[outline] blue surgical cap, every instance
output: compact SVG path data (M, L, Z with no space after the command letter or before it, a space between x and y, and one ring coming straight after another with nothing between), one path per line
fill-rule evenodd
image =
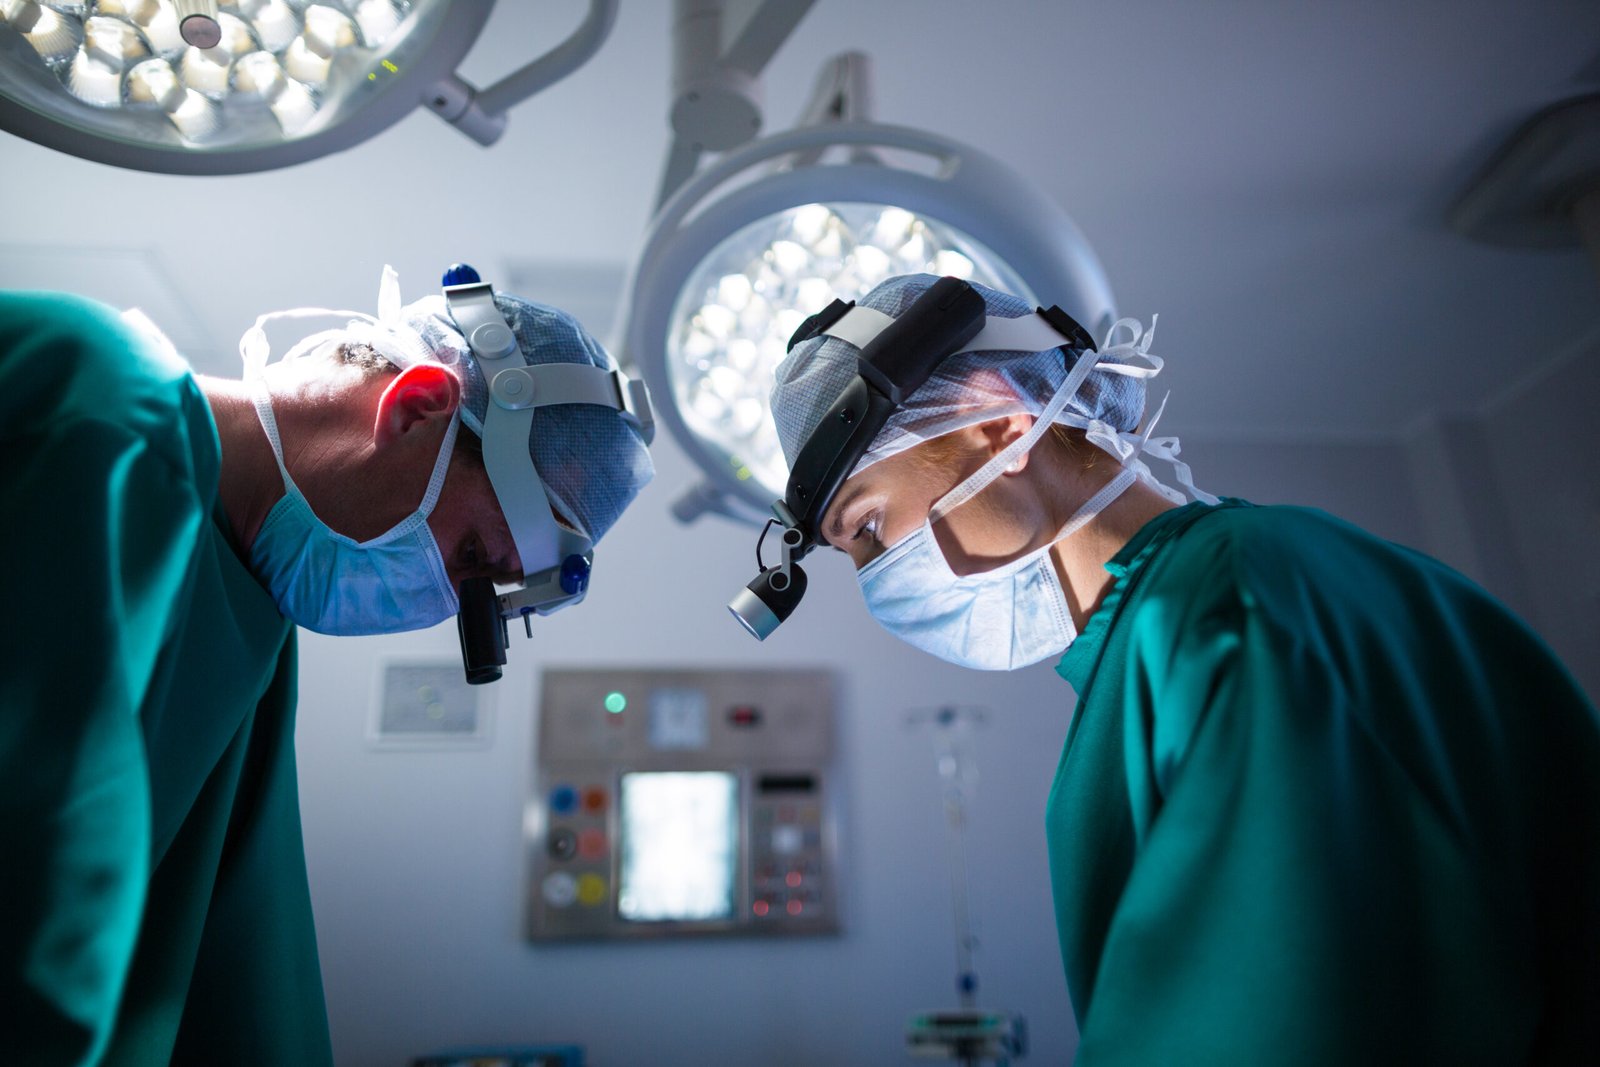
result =
M536 408L529 439L530 455L549 499L563 520L597 543L653 476L653 466L642 433L613 409L590 404L565 404ZM264 325L278 319L346 317L345 326L305 336L282 357L287 362L353 342L367 344L401 369L429 362L453 368L463 384L460 420L481 439L489 400L488 386L476 359L448 311L443 295L433 295L402 306L397 272L386 266L381 277L377 316L358 311L305 307L262 314L240 339L240 350L248 377L262 373L272 354ZM616 371L617 363L575 318L562 310L504 294L495 294L496 305L512 329L527 364L574 363Z
M597 543L654 475L653 465L642 434L615 410L589 404L563 404L536 409L529 440L530 455L552 503L567 522ZM497 292L496 305L511 327L527 364L573 363L614 370L618 364L573 316L559 309ZM489 402L488 383L440 295L433 295L404 306L399 319L419 335L434 361L456 369L463 383L462 422L481 437Z
M949 357L895 412L856 467L857 471L923 442L977 423L1016 414L1040 415L1070 372L1072 357L1057 348L1046 352L980 351ZM858 348L838 338L825 336L798 343L778 368L770 403L784 453L791 464L832 403L857 374ZM1097 368L1055 421L1080 428L1096 422L1118 433L1135 431L1145 411L1146 391L1144 379ZM858 304L897 317L939 279L929 274L894 277L873 288ZM1019 297L970 282L984 300L989 317L1016 318L1033 313L1034 307ZM1124 351L1107 349L1099 365L1125 363Z

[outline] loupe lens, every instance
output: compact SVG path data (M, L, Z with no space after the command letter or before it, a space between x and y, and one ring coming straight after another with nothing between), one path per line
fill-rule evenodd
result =
M505 623L500 615L498 601L492 580L480 577L467 579L460 584L459 594L458 631L467 681L471 684L482 684L498 680L502 675L508 641Z

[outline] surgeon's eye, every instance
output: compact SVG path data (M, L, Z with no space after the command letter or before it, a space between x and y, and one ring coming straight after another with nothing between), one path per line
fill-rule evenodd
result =
M859 541L863 536L877 539L879 518L875 513L859 525L851 539L853 541Z

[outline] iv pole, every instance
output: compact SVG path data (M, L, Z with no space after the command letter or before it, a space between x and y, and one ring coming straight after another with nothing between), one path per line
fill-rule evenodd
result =
M946 707L909 713L906 726L931 725L946 821L957 969L958 1010L926 1012L913 1017L907 1028L907 1049L919 1057L959 1060L965 1067L978 1067L986 1063L1004 1067L1026 1053L1026 1021L1020 1014L978 1008L975 954L979 942L974 929L965 845L968 809L978 781L976 767L963 744L971 729L987 722L987 712L977 708Z

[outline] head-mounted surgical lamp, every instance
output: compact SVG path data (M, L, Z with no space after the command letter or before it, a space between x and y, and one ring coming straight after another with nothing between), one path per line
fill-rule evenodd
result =
M1087 331L1059 307L1039 308L1034 315L1017 318L986 318L984 298L966 281L944 276L897 316L837 300L801 324L787 347L825 335L841 339L858 349L858 375L839 393L796 456L783 498L773 503L774 522L781 527L778 564L768 568L761 559L761 541L757 549L759 575L729 603L729 610L746 630L761 641L787 619L804 594L808 580L798 562L821 543L820 525L834 497L895 411L949 357L972 351L1045 351L1059 347L1069 353L1097 349Z
M500 679L509 643L507 621L520 616L531 639L533 614L547 615L581 601L587 593L594 551L589 537L558 523L529 450L534 414L539 408L565 404L592 404L612 409L637 428L648 445L654 437L654 420L645 384L618 371L571 362L528 365L508 323L495 305L493 290L471 267L455 265L445 274L443 291L449 312L470 348L489 387L489 401L483 422L482 443L485 468L517 549L524 574L521 584L502 594L488 578L469 578L460 583L458 627L467 680L476 685Z

